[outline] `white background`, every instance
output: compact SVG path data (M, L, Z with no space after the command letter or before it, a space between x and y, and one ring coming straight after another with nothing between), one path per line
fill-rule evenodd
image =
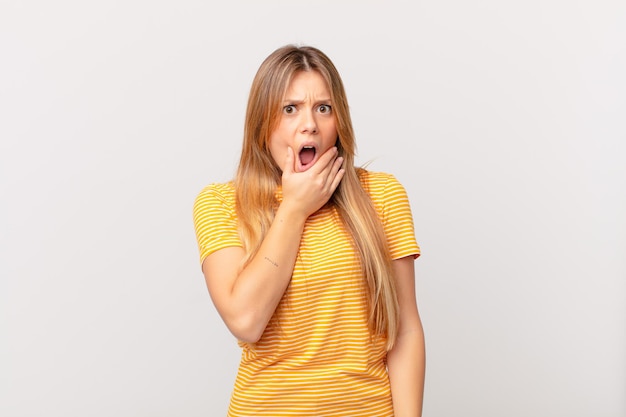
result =
M428 361L424 416L565 416L624 417L626 409L626 2L616 0L434 1L270 1L31 1L3 0L0 11L0 416L224 416L239 359L239 349L213 308L200 271L190 211L196 194L209 182L230 180L238 160L246 99L252 78L263 58L285 43L311 44L327 52L344 77L359 144L359 164L372 160L370 169L394 173L408 190L423 255L416 263L418 299L427 337Z

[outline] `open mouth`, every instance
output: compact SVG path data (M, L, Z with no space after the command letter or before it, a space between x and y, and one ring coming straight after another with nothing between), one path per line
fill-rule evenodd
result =
M313 162L315 158L316 153L316 149L312 146L304 146L301 150L299 154L300 163L302 167L306 169Z

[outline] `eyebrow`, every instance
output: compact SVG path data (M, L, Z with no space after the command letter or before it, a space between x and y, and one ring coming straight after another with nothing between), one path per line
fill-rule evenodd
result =
M305 100L301 99L284 99L283 102L283 104L300 104L304 103ZM315 101L315 104L326 103L330 103L332 99L328 98L323 98L325 99L322 99Z

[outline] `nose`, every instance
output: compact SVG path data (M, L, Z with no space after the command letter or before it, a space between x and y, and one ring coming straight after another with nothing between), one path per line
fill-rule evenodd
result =
M314 113L311 109L311 111L305 111L301 113L302 116L301 121L301 133L306 133L313 134L317 133L318 129Z

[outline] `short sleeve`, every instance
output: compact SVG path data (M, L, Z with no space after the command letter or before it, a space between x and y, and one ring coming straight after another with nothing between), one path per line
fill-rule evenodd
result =
M381 173L370 173L370 193L381 216L381 220L383 225L392 259L399 259L408 256L412 256L416 259L420 254L420 249L415 238L413 218L407 194L405 189L402 185L393 175Z
M202 263L206 257L218 250L227 247L242 246L238 233L235 206L234 190L231 183L221 184L216 183L208 186L203 189L195 199L193 207L193 218L195 230L200 256L200 263Z

